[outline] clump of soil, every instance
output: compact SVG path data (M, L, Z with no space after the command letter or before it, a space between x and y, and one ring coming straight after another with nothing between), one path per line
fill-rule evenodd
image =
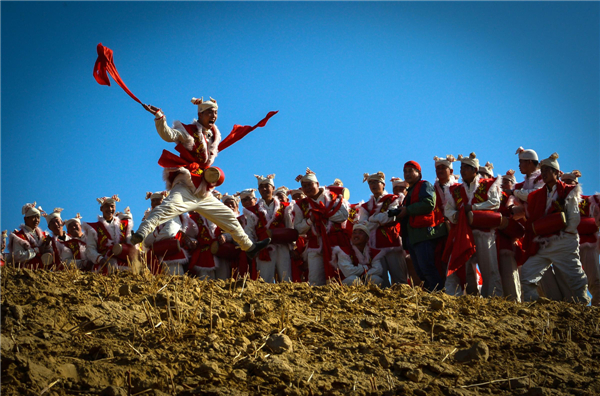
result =
M283 394L288 395L409 394L422 395L517 394L526 395L600 394L600 309L542 299L536 303L519 304L496 298L486 299L470 296L456 298L440 293L430 294L406 285L385 290L368 286L342 287L335 285L320 287L289 283L273 285L251 280L205 281L190 278L124 273L108 276L69 271L55 273L2 268L1 386L3 394L30 395L192 395Z

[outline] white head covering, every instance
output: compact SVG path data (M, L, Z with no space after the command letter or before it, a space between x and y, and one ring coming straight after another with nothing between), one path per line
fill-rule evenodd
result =
M212 98L205 102L203 101L203 97L199 99L196 98L192 98L191 101L192 103L197 105L198 107L198 113L201 113L209 109L213 108L217 110L218 110L218 108L217 101Z
M408 187L408 183L402 180L401 178L397 177L393 177L389 180L392 182L392 187L399 186L401 186Z
M336 178L332 184L332 186L339 187L343 187L344 185L342 181L340 180L342 179Z
M515 171L511 169L507 171L505 175L502 176L503 180L504 179L510 180L513 184L517 184L516 183Z
M145 200L152 199L161 199L166 198L169 194L169 192L165 190L166 191L162 191L151 193L153 192L148 192L147 191Z
M534 150L530 149L525 150L523 147L519 147L516 152L519 156L520 161L521 159L526 160L531 160L538 161L538 156L537 154Z
M559 157L558 153L554 152L549 158L545 159L540 162L540 166L548 166L557 170L560 171L560 169L559 164L557 160Z
M485 162L487 163L484 166L480 166L479 168L479 172L482 172L488 174L492 177L494 176L493 170L494 168L492 163L488 162Z
M257 190L256 189L250 188L251 189L246 189L236 193L240 198L241 199L248 197L256 198L255 194L253 193Z
M286 186L282 186L278 188L277 188L274 193L277 194L277 193L281 193L285 195L287 195L289 190Z
M303 177L303 175L298 175L295 179L296 181L301 183L304 182L308 181L313 182L318 182L317 178L315 173L308 168L306 169L306 173Z
M303 198L306 197L306 196L302 190L303 189L290 189L292 190L288 190L287 193L290 197L296 194L301 194Z
M222 198L222 194L216 189L212 191L212 195L219 200Z
M37 215L41 215L42 208L41 207L35 208L36 202L33 203L29 203L25 204L22 208L22 213L24 217L28 217Z
M275 187L274 183L273 179L274 181L275 174L270 174L266 176L268 177L258 176L260 175L253 175L257 178L258 184L259 187L262 184L269 184L274 187Z
M76 222L80 224L81 224L81 220L80 219L82 218L80 214L81 213L77 213L75 217L67 220L64 223L65 227L69 227L67 226L72 222Z
M239 200L239 196L237 195L230 195L227 193L226 193L222 196L221 200L224 204L227 200L233 199L237 204Z
M379 172L373 174L365 173L363 175L363 183L366 181L370 181L374 180L383 183L385 186L385 175L384 173L379 171Z
M353 230L354 230L358 229L363 231L368 236L370 236L370 231L368 227L365 223L358 223L353 226Z
M565 174L561 175L561 179L562 181L569 180L574 180L577 184L578 182L578 178L582 176L581 172L578 170L573 170L573 171L569 173L563 173Z
M49 214L45 213L47 212L42 212L42 216L46 219L48 225L54 218L58 218L62 221L60 214L64 209L60 208L56 208Z
M117 196L116 194L111 197L103 197L97 198L97 200L100 204L100 206L103 206L105 204L109 203L113 203L120 202L118 195Z
M443 158L435 156L433 158L435 162L435 167L439 166L440 165L444 165L450 168L450 169L454 169L452 163L456 161L455 157L450 154Z
M478 170L479 168L479 161L476 157L476 155L473 151L469 156L470 157L465 157L461 154L459 154L457 158L460 162L471 166Z

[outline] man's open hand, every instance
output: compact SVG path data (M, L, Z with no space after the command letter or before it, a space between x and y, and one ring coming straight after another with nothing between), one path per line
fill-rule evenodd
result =
M147 104L142 104L143 108L149 112L156 116L157 113L161 111L161 109L155 106Z

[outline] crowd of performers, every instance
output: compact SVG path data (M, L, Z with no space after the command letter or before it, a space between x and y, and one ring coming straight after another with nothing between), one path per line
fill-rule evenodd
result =
M163 169L168 191L145 194L151 203L138 230L134 233L132 216L128 208L117 212L118 196L98 198L101 213L97 222L83 223L78 215L63 222L59 208L48 214L34 203L23 206L24 224L10 234L4 259L12 265L33 269L42 268L60 270L68 267L104 273L130 269L140 256L150 271L215 279L243 277L262 278L266 282L306 282L317 287L335 281L343 284L372 283L383 287L410 282L431 291L444 289L448 294L479 293L483 296L501 296L518 301L536 300L541 294L551 299L589 303L588 289L594 305L600 305L599 248L600 194L583 196L578 182L580 171L561 172L556 152L542 161L534 150L518 148L515 163L525 178L518 183L513 169L495 176L491 162L481 166L475 154L433 158L437 178L433 184L422 179L422 166L414 161L405 162L402 176L387 180L383 172L362 175L372 194L368 202L350 203L349 192L338 178L330 185L321 185L315 173L308 169L296 178L298 189L275 186L275 175L256 176L257 186L231 195L222 195L213 188L220 183L209 176L214 167L221 137L216 125L218 104L214 100L191 99L198 107L198 119L188 125L176 121L170 129L160 108L144 105L155 117L155 127L163 140L177 143L178 156L165 150L159 162ZM50 234L40 230L40 218L45 217ZM460 162L460 179L454 172ZM389 182L393 191L385 190Z

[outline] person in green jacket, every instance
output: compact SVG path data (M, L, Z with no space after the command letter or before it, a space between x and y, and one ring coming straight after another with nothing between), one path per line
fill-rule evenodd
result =
M422 179L421 165L414 161L409 161L404 166L404 178L409 185L402 208L388 211L389 216L400 222L402 239L404 248L408 250L412 259L415 270L423 282L424 288L430 291L444 288L443 281L436 268L435 261L435 247L438 239L446 235L447 231L443 222L437 225L433 213L436 198L434 188L432 184Z

